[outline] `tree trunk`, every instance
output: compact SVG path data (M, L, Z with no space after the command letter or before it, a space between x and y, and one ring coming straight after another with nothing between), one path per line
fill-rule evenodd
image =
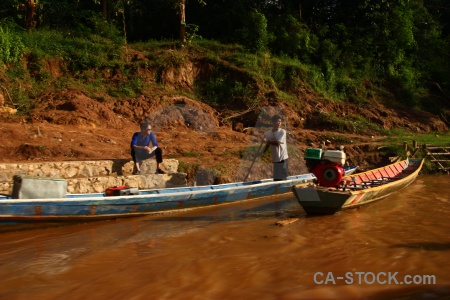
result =
M24 22L24 26L28 31L36 27L36 23L35 18L36 8L37 4L36 4L35 0L26 0L22 5L24 12L24 16L23 20Z
M107 19L107 0L101 0L102 9L102 13L104 18Z
M180 39L183 43L186 42L185 32L186 28L185 11L185 6L186 0L180 0Z
M301 1L299 1L299 19L302 20L302 8Z

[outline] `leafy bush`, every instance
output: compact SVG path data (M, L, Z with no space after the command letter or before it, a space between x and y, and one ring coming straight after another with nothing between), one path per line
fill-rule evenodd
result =
M207 103L217 108L226 108L230 106L231 103L235 109L248 105L254 100L252 96L253 94L251 87L238 80L234 80L226 75L218 72L207 81L204 81L197 83L196 92L199 96L202 99Z
M17 63L22 57L26 49L26 48L22 41L21 37L12 30L7 27L0 26L0 60L4 63Z
M240 31L242 44L254 53L263 52L267 49L267 46L271 39L271 37L267 29L267 20L264 14L254 11L249 14L248 18L245 23L244 27Z
M191 180L196 177L194 176L196 175L199 168L199 165L196 164L192 165L183 161L184 160L179 160L179 163L177 172L186 173L187 175L187 179L190 180Z
M271 28L274 33L274 38L270 45L270 49L280 55L286 55L292 58L296 58L303 62L311 62L314 55L318 50L319 46L319 42L317 36L310 32L306 25L293 16L289 14L288 16L284 16L275 21Z

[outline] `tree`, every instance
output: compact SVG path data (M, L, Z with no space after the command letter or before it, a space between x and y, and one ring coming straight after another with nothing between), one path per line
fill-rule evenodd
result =
M179 38L182 43L185 43L186 41L186 25L187 27L186 20L186 0L179 0L179 5L178 3L179 8L180 22L180 31ZM204 6L207 3L203 0L198 0L198 3Z
M254 11L249 14L244 23L244 27L240 31L242 35L242 39L241 43L247 47L247 48L256 53L263 52L267 50L267 46L271 38L267 30L267 20L264 14L257 11Z
M101 0L102 12L104 18L107 19L107 0Z
M36 27L36 19L35 21L36 15L37 5L36 0L26 0L21 6L21 7L24 11L24 26L28 31Z
M183 43L186 42L185 33L186 35L186 27L185 10L186 0L180 0L179 9L181 10L179 11L180 17L180 35L179 37L180 39Z

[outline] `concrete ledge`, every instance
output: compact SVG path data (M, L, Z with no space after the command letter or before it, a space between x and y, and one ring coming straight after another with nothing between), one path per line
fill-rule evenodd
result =
M156 160L151 158L142 162L140 167L142 175L143 174L155 174L156 172ZM160 166L165 172L169 174L172 173L176 173L178 169L179 164L178 160L172 159L168 159L163 161ZM133 161L128 161L123 165L121 169L122 175L131 175L133 171L134 165Z
M122 175L131 175L133 170L133 162L129 160L101 160L97 161L77 161L55 162L28 163L10 164L0 164L0 182L11 181L14 175L42 177L59 178L86 178L99 176ZM161 166L167 173L176 173L179 165L178 160L172 159L166 159ZM141 169L143 173L156 173L156 160L150 159L143 162Z
M178 165L178 160L172 159L165 160L160 166L167 174L156 174L156 162L153 158L145 161L141 165L141 175L131 175L133 171L133 162L129 160L76 161L58 162L27 163L13 164L0 164L0 193L5 194L11 194L13 185L13 175L28 176L50 178L62 178L68 181L67 193L76 193L104 192L106 188L117 185L126 185L143 189L160 188L180 186L186 185L186 173L177 173Z
M118 176L99 177L89 178L71 179L67 180L68 183L67 192L76 194L81 193L104 192L109 187L123 185L133 187L137 187L140 189L165 188L181 186L186 186L186 173L173 173L171 174L158 174L140 175Z

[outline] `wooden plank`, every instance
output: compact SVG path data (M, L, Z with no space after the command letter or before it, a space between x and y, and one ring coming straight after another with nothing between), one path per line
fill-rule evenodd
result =
M444 166L442 163L446 163L450 162L450 160L444 159L442 158L445 158L450 155L450 154L447 149L450 147L447 147L427 145L426 145L427 157L431 158L430 161L431 162L436 164L438 168L447 173L449 168ZM433 152L435 151L445 151L443 152Z
M299 218L287 218L289 219L277 221L276 224L278 226L285 226L295 222L299 220Z
M442 169L444 169L444 167L440 162L436 162L437 165L438 163L438 166Z
M441 147L437 146L427 146L424 148L431 150L439 150L443 149L445 150L450 149L450 147L444 146Z

